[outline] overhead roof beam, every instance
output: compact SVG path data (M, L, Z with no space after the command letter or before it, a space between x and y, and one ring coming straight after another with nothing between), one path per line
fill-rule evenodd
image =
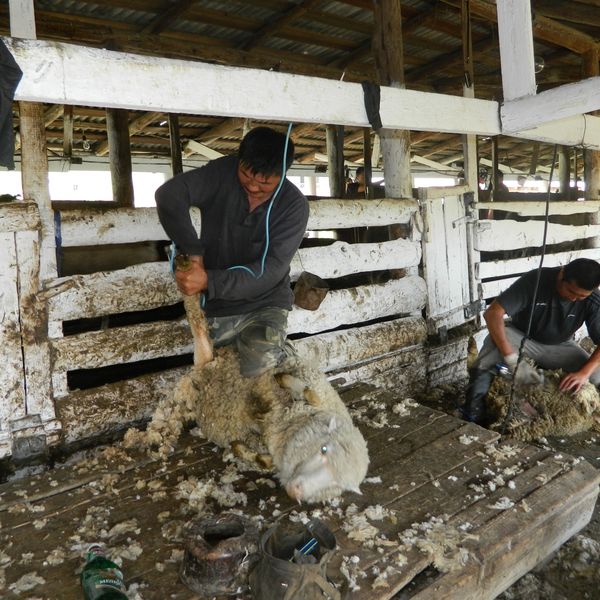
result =
M143 34L154 34L162 32L170 26L173 22L184 14L197 0L179 0L176 2L171 3L167 9L159 14L147 25L139 32Z

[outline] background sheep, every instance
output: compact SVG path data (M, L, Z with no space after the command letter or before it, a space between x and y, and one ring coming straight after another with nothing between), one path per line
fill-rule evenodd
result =
M508 434L523 441L528 441L550 435L558 436L571 435L594 428L600 431L600 396L596 387L588 382L575 394L559 390L559 383L565 374L561 371L544 371L545 378L542 385L516 388L512 418L508 425ZM510 395L511 380L499 377L495 377L487 397L487 403L497 417L497 421L492 427L497 429L501 428L507 413ZM527 401L539 415L533 418L528 417L521 409Z

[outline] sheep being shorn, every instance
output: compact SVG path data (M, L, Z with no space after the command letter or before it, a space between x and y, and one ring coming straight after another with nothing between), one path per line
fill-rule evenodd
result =
M158 406L146 432L129 431L124 442L129 447L158 445L160 454L164 456L170 452L182 429L182 422L195 420L206 438L223 447L231 446L235 454L244 459L250 458L263 467L272 467L290 496L298 501L315 502L339 496L344 490L359 492L359 486L366 474L369 461L366 443L359 430L354 426L346 406L323 374L317 369L296 360L291 361L289 367L270 371L256 378L245 378L241 376L236 352L231 348L220 349L214 356L204 337L207 332L198 301L184 303L195 339L195 367L180 380L173 393Z
M225 349L218 352L214 360L200 369L193 369L189 375L189 386L187 392L195 397L196 420L205 437L223 447L232 445L235 452L243 457L255 453L260 458L271 457L274 470L290 496L300 501L315 502L338 496L344 491L359 491L359 486L366 474L369 461L366 442L353 423L345 405L321 371L304 364L295 364L289 369L279 372L269 372L253 379L242 378L236 354L232 349ZM179 386L178 393L187 393ZM181 401L189 402L189 396Z
M575 394L559 390L559 383L564 375L563 371L544 371L544 384L537 386L518 386L515 391L512 418L508 424L507 433L512 436L523 441L530 441L542 437L571 435L592 429L600 430L600 394L593 384L587 383ZM492 427L500 430L507 414L510 396L511 380L496 376L488 393L487 403L496 416L496 421ZM529 417L521 407L527 407L527 402L537 412L537 416Z

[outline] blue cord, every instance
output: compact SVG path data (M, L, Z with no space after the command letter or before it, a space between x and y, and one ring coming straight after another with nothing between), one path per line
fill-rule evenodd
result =
M256 278L260 278L264 273L266 257L267 256L270 240L269 222L271 210L274 202L285 180L287 151L290 136L293 123L289 123L283 152L282 169L282 173L280 181L269 203L265 219L265 247L261 259L261 271L257 276L249 267L241 265L231 266L227 270L241 269L246 271Z

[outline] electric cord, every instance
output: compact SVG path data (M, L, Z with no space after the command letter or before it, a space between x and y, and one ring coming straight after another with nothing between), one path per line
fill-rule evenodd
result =
M527 329L525 335L522 339L519 348L517 362L513 372L513 376L511 384L507 413L503 422L501 430L501 435L505 434L509 422L512 416L514 405L515 383L516 378L515 376L523 359L524 351L524 346L530 335L541 275L541 272L545 256L547 235L549 219L549 207L552 181L557 155L557 147L556 143L554 146L552 163L549 178L548 190L546 198L542 244L539 264L537 268L536 279L534 290L528 321Z

